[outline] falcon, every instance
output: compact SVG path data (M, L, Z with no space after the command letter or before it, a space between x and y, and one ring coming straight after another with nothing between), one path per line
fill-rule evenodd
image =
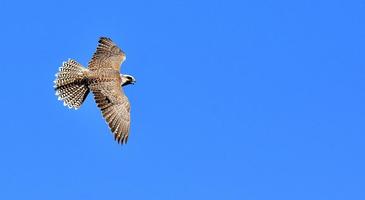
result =
M98 42L98 45L96 51L88 64L88 68L85 68L80 64L74 60L70 59L62 64L54 82L54 87L59 100L63 101L65 106L76 109L80 108L91 90L94 95L95 101L114 136L114 138L118 143L123 144L127 143L130 127L130 104L128 99L123 90L123 87L136 82L133 76L120 73L121 64L125 61L126 57L125 53L109 38L105 37L101 37Z

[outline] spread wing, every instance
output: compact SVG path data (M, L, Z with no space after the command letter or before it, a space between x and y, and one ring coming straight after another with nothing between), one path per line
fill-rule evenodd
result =
M125 59L125 55L123 51L109 38L103 37L101 37L98 42L98 45L95 53L94 53L92 58L88 65L89 69L93 71L96 70L104 68L114 69L118 71L119 73L121 64Z
M121 89L120 83L117 81L111 81L109 82L100 82L90 85L90 87L94 95L95 100L102 113L102 114L109 126L114 135L115 140L119 143L124 144L127 142L130 126L130 106L128 98L124 94Z

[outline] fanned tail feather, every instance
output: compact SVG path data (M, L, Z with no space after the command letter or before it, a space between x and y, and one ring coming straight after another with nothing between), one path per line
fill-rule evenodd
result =
M87 78L84 73L89 70L85 68L80 64L70 58L67 62L63 62L62 67L59 68L59 72L56 74L56 78L54 82L54 86L59 100L64 100L64 105L70 107L68 108L72 108L79 109L82 104L86 98L90 91L87 85Z

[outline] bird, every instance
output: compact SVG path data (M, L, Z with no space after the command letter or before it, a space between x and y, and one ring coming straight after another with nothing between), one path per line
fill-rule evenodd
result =
M135 84L136 80L133 76L120 73L121 64L125 61L126 57L125 53L108 37L99 37L98 44L96 50L88 64L87 68L83 67L80 63L72 59L68 59L68 61L63 62L55 76L54 85L55 93L59 100L63 101L64 105L70 108L79 109L91 91L94 95L94 99L104 118L114 136L114 140L121 144L126 144L128 139L130 128L130 103L128 98L123 91L123 87L131 84Z

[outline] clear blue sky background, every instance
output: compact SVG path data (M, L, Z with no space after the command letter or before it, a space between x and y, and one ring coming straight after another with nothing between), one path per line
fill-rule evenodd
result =
M0 52L1 121L0 160L0 199L239 199L260 200L275 199L282 200L365 199L365 122L365 2L360 0L254 1L192 1L86 1L8 1L0 0L1 43ZM134 75L138 81L136 85L124 88L132 104L132 124L128 145L122 146L115 143L91 95L79 111L69 110L54 96L53 85L54 75L63 61L72 58L86 65L95 49L99 35L111 37L128 55L122 72Z

